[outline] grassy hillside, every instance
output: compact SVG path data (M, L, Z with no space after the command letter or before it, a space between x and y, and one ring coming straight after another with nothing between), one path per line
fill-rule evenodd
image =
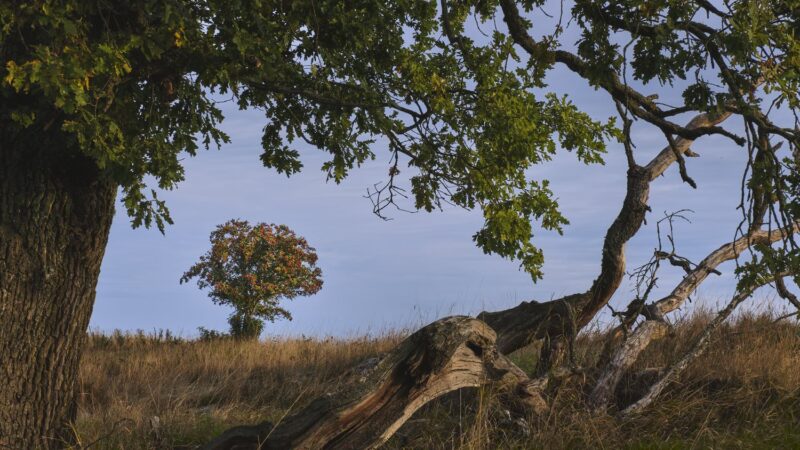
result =
M742 316L718 332L707 354L695 362L667 392L660 402L638 418L623 422L609 414L590 414L582 404L585 388L591 385L591 373L568 379L552 393L553 410L543 417L529 418L526 424L509 417L490 389L455 392L425 407L388 443L387 448L475 448L800 448L800 326L787 320L775 323L773 316ZM338 376L352 365L393 347L403 336L399 332L378 338L341 340L296 339L255 342L213 341L187 341L167 335L117 334L109 335L91 334L81 368L79 417L74 429L83 447L110 449L194 448L232 425L270 420L276 422L317 396L336 388ZM650 348L634 370L639 372L664 366L677 359L709 317L701 312L676 324L678 338L669 338ZM602 332L589 332L577 341L575 359L581 367L592 367L602 345ZM622 382L618 400L620 404L635 398L643 389L640 382ZM538 349L529 347L513 355L520 366L530 370Z

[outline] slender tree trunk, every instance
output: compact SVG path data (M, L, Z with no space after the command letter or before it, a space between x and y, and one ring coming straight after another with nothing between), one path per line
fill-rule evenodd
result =
M68 150L63 140L53 133L22 139L0 129L0 448L29 449L53 449L67 446L71 436L69 425L76 413L76 380L81 352L95 297L95 290L114 210L116 185L105 179L91 160Z

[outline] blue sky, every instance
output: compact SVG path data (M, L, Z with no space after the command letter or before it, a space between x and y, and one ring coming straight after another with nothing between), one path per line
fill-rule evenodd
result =
M554 161L533 168L529 174L536 179L548 179L570 223L563 236L541 231L534 240L545 252L545 278L535 286L515 262L482 253L470 239L483 223L480 212L449 208L443 212L410 214L396 211L388 222L373 215L370 201L364 197L367 188L385 177L389 155L376 146L377 159L354 171L343 184L326 183L321 167L325 154L313 148L302 147L305 170L291 179L263 167L259 161L261 129L266 119L257 111L240 111L228 106L223 127L233 139L230 144L185 160L186 179L176 190L163 193L175 222L163 236L155 229L131 229L123 207L118 207L100 277L91 327L105 331L167 328L187 336L195 335L198 326L224 330L229 309L217 306L193 284L178 285L181 274L209 247L208 235L215 226L232 218L286 224L308 240L318 251L325 284L318 294L285 303L295 319L268 324L265 332L275 335L329 335L346 336L419 325L441 316L506 308L531 298L541 301L586 289L598 273L602 241L605 231L619 210L624 193L626 168L621 145L610 144L605 166L584 166L570 153L562 151ZM664 211L692 208L692 224L678 224L678 252L696 261L732 238L740 216L737 208L745 150L719 138L705 138L692 147L703 156L688 160L689 174L699 183L697 191L682 183L675 167L653 183L648 223L628 245L628 269L646 262L656 244L654 224ZM573 101L599 120L615 114L606 94L595 91L561 67L549 75L551 90L569 94ZM633 133L639 163L644 163L664 146L664 139L657 130L636 124ZM722 267L724 275L707 280L699 293L706 303L725 301L733 292L732 264ZM679 269L667 268L661 275L657 295L667 293L680 278ZM611 303L623 308L632 296L627 280ZM659 91L662 100L668 101L671 95Z

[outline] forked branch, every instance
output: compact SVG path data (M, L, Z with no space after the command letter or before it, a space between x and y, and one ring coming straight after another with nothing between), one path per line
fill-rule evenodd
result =
M495 312L483 312L477 317L493 327L498 335L498 351L507 354L523 347L536 340L548 337L552 338L565 335L568 330L578 331L592 320L609 301L619 287L626 271L625 245L640 229L648 209L650 183L660 176L676 161L675 151L684 154L690 150L693 140L680 138L674 141L674 146L667 145L645 166L633 166L628 170L626 195L620 212L605 234L600 273L587 292L568 295L546 303L524 302L514 308ZM713 115L699 114L686 125L687 129L716 125L728 118L730 114ZM570 320L570 310L575 311L573 324Z

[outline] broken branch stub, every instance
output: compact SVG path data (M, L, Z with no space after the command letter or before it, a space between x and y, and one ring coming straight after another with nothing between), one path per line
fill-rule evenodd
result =
M433 322L410 336L372 368L352 371L338 392L319 397L299 412L285 419L273 427L268 424L249 427L237 427L229 430L206 446L206 450L295 449L351 449L374 448L389 439L421 406L442 395L457 389L496 383L509 390L513 397L533 412L542 413L546 404L540 393L543 384L531 379L495 348L496 334L488 325L474 318L455 316Z

